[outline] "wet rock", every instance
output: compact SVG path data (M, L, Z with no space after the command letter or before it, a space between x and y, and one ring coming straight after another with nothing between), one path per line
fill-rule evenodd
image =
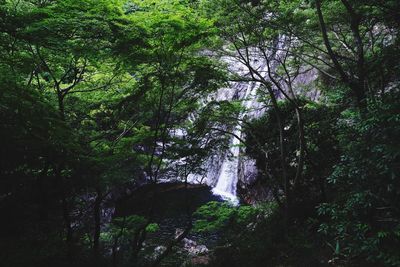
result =
M164 246L157 246L154 250L154 251L151 258L154 259L158 258L167 248Z
M182 239L184 251L185 249L189 254L193 256L195 255L199 255L208 253L208 248L204 245L196 244L198 243L194 241L186 238Z

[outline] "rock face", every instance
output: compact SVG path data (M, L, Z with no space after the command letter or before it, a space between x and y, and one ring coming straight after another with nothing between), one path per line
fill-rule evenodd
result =
M252 196L257 196L257 200L268 198L269 193L262 188L262 184L257 179L257 169L255 161L246 156L241 140L245 139L243 131L243 122L262 116L269 105L266 100L260 100L258 92L263 91L260 82L254 81L254 77L250 74L248 66L239 61L237 53L230 56L226 56L221 59L227 64L229 71L239 77L238 82L231 82L228 87L220 89L215 93L202 101L205 103L209 101L234 101L241 100L244 109L237 117L238 124L232 128L224 130L231 133L230 146L226 151L221 151L212 156L203 164L202 169L206 170L204 174L200 175L192 173L187 176L187 181L192 184L206 184L213 188L213 193L235 204L239 203L239 198L248 202L254 202L247 199ZM274 43L274 48L269 54L269 58L268 62L257 48L250 49L249 54L249 65L263 75L264 80L269 81L268 74L268 64L273 72L277 69L282 56L282 52L285 45L285 37L279 37ZM299 70L299 74L293 82L293 86L297 94L302 94L314 99L319 97L319 90L309 90L309 85L316 80L318 73L315 69ZM171 176L166 175L158 180L170 181L174 179L181 179L173 175ZM276 88L272 88L275 92L276 98L284 98ZM173 170L176 162L166 162ZM186 133L177 131L175 135L180 136ZM289 91L285 92L290 95Z
M264 187L262 182L257 181L257 168L254 161L245 155L244 147L240 145L240 141L237 137L232 137L230 143L230 147L228 151L222 151L218 154L213 156L205 165L207 172L204 178L194 175L189 176L191 182L201 181L206 183L213 188L213 192L221 197L234 203L238 203L239 198L243 201L251 203L270 198L269 190ZM231 132L242 140L246 139L242 130L242 121L260 117L265 112L266 106L258 97L257 92L260 88L260 83L252 81L246 81L244 82L232 82L228 88L223 88L218 91L215 97L218 100L242 100L244 111L238 115L238 124ZM312 69L305 71L298 75L293 85L298 93L305 95L312 99L317 99L319 96L319 90L303 90L316 80L318 74L316 70ZM229 70L245 80L250 80L251 76L247 67L233 57L226 57L222 59L228 64ZM250 65L260 73L268 73L268 65L265 59L257 53L257 48L251 54ZM280 56L280 50L276 48L276 52L271 54L272 59ZM282 42L277 42L276 46L283 46ZM272 63L271 68L277 68L277 65ZM276 94L278 98L282 97L277 90Z
M160 245L161 246L157 246L154 250L153 255L152 254L151 259L155 260L156 259L163 253L166 251L167 247Z
M182 248L191 256L201 255L206 254L209 252L208 248L204 245L198 244L197 242L186 237L181 240ZM183 234L185 230L180 228L177 228L175 231L175 239L177 239Z
M265 183L265 182L259 179L255 178L249 182L244 182L241 180L239 180L238 185L238 189L237 193L241 200L243 202L247 204L255 204L262 201L266 200L270 200L274 199L268 187Z
M244 139L241 122L239 123L230 131L234 134L230 141L230 147L227 151L223 151L211 157L205 164L206 174L202 177L195 175L190 175L190 182L194 183L201 181L206 183L213 188L213 192L221 197L234 203L238 203L237 192L237 185L240 179L248 181L255 179L256 173L255 163L244 156L243 149L240 145L240 139ZM230 101L241 100L245 111L238 115L238 121L242 121L247 118L255 118L263 114L263 104L257 100L257 91L260 85L256 82L232 82L228 88L221 88L216 94L214 99L219 100L226 100ZM244 65L231 58L226 57L222 59L228 63L229 71L241 77L248 78L248 71ZM266 65L254 57L253 63L262 69L266 69Z
M184 238L182 241L184 250L186 251L192 256L200 255L208 253L208 248L204 245L196 244L198 243L194 241L187 238Z

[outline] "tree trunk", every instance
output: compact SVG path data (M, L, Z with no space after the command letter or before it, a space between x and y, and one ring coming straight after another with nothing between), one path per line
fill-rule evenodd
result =
M94 204L94 210L93 208L94 214L94 225L93 244L93 251L95 259L97 259L100 255L99 247L99 243L101 228L101 210L102 196L101 192L98 188L95 193L97 193Z
M45 186L47 175L50 165L47 161L44 167L39 176L37 181L38 191L39 214L39 216L40 220L47 220L48 218L48 203L47 194L48 194L46 189Z
M299 148L299 152L297 168L296 173L294 186L295 190L302 182L302 174L304 166L304 160L306 147L305 138L304 127L304 123L301 109L297 106L296 105L295 109L298 127Z
M322 0L316 0L316 8L324 44L327 50L328 54L330 58L334 64L335 68L339 73L342 81L349 86L353 94L353 98L356 103L356 107L360 109L363 113L367 106L366 99L366 94L364 88L365 73L364 68L364 53L362 40L358 30L359 20L356 15L348 4L348 2L344 0L341 1L346 7L350 14L351 18L351 23L350 27L353 33L355 40L357 48L357 60L358 78L350 77L345 73L342 66L339 61L337 56L333 50L328 36L328 32L325 21L323 15L321 7Z

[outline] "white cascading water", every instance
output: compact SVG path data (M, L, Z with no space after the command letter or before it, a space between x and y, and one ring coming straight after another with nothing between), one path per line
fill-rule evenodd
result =
M241 123L243 119L260 117L265 112L265 105L259 102L256 93L260 85L258 82L251 81L246 81L242 82L232 82L230 88L223 88L218 91L216 95L216 99L221 100L228 100L239 99L243 101L244 111L238 117L238 125L233 129L229 152L215 155L204 165L207 171L205 175L189 174L188 181L192 183L203 183L204 180L208 185L213 187L212 192L235 205L239 203L237 195L237 186L240 179L243 183L247 183L255 179L257 171L254 160L245 156L240 146L240 140L234 136L244 139ZM227 64L230 71L244 78L251 78L248 68L240 62L234 58L224 57L223 59ZM251 57L251 63L252 67L262 73L266 74L268 70L268 65L263 56L257 54L256 47ZM308 70L297 77L296 81L300 86L310 84L317 78L317 72L313 70ZM312 98L318 98L319 92L314 90L315 96L308 95ZM285 42L277 42L275 46L283 46ZM270 57L276 57L279 53L273 54ZM277 68L274 64L270 68Z
M212 190L213 193L220 196L224 199L229 201L235 205L240 204L236 193L239 176L239 169L240 143L241 141L236 137L242 138L242 126L240 123L243 119L248 113L252 112L251 108L253 107L256 102L256 90L257 88L254 83L247 85L246 91L243 99L244 101L244 111L239 115L238 119L239 123L234 129L229 151L224 160L221 167L216 186Z
M237 138L233 137L231 143L231 147L229 151L229 156L228 154L222 164L219 176L216 185L212 190L213 193L219 195L223 198L237 204L238 200L236 194L236 187L238 180L238 173L239 155L240 151L239 146L240 142ZM237 126L233 134L240 136L241 132L241 127Z

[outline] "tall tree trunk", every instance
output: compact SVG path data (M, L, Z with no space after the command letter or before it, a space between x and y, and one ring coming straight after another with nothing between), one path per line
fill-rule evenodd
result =
M95 199L93 211L94 213L94 223L93 244L93 251L95 259L97 259L100 255L99 246L99 242L101 230L101 210L102 196L101 191L100 189L96 189L96 194L97 194Z
M65 230L65 240L67 248L67 256L69 261L72 261L73 253L73 232L69 206L67 198L64 189L61 189L61 196L62 212Z
M44 167L39 176L37 181L38 191L39 214L39 216L40 220L47 220L48 218L48 206L47 191L45 187L46 177L47 179L47 173L49 169L50 165L50 162L46 162Z
M59 181L61 192L61 197L62 211L65 228L66 234L66 239L65 239L67 247L67 255L70 261L72 260L73 248L73 235L72 222L70 216L70 209L67 196L65 189L64 179L61 173L63 169L65 164L64 157L64 152L62 152L60 162L56 170L57 174L56 175L58 181ZM65 122L64 98L59 87L58 83L56 83L56 87L58 99L60 119Z
M136 264L138 259L138 255L143 246L143 242L145 241L147 233L146 228L148 224L148 223L136 231L132 244L132 248L131 261L133 264Z
M304 161L306 146L304 128L304 122L302 113L301 109L297 106L296 105L295 109L298 127L298 131L299 149L299 153L297 167L294 185L295 191L299 185L300 184L301 184L303 179L302 175L304 166Z

